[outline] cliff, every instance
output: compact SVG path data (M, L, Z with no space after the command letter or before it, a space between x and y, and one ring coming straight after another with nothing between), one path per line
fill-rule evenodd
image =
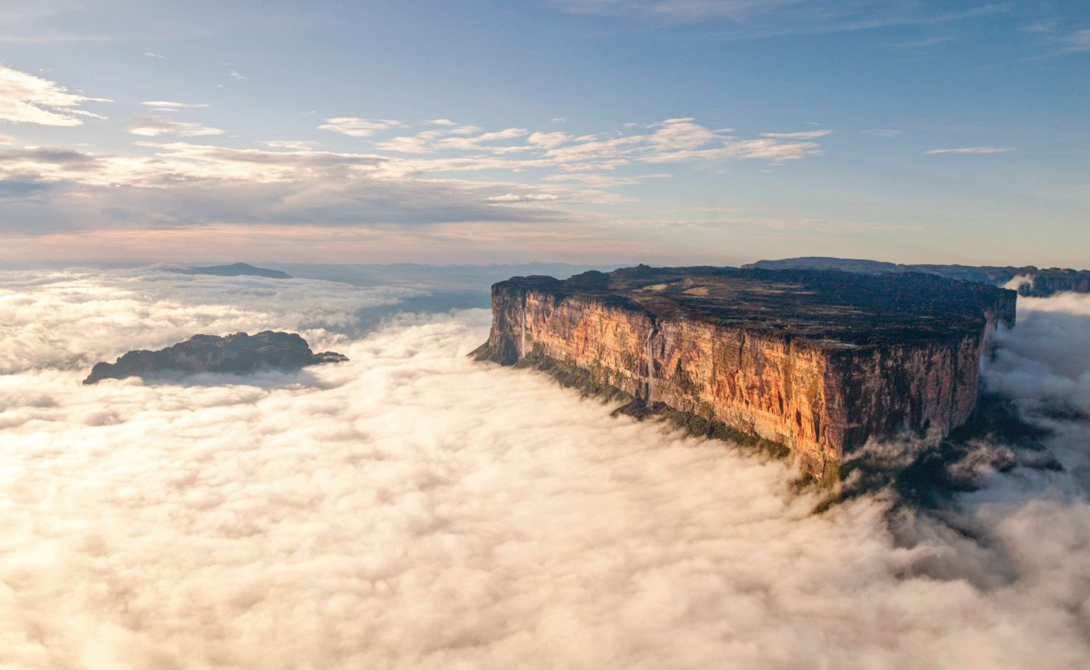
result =
M492 286L493 323L489 339L475 354L479 359L541 367L655 406L660 405L744 435L785 445L815 477L828 477L849 452L873 437L889 437L906 430L935 442L966 421L976 404L979 381L979 363L988 334L999 324L1014 325L1015 292L920 274L854 275L841 272L741 270L729 268L650 268L642 266L608 273L590 272L562 281L547 277L518 277Z
M264 331L251 336L245 333L238 333L224 337L205 335L197 335L185 341L158 351L137 350L126 353L114 363L97 363L83 383L92 384L107 378L122 379L133 376L145 377L191 374L204 372L238 374L249 374L265 369L292 371L309 365L347 361L346 357L335 352L313 353L303 337L292 333Z
M803 257L779 260L763 260L743 267L754 269L781 270L792 269L833 270L869 274L920 272L948 278L1002 286L1006 285L1013 280L1017 280L1016 289L1020 295L1027 297L1046 297L1062 292L1090 292L1090 271L1055 268L1044 269L1033 266L977 266L920 264L910 265L859 259L845 259L826 257Z

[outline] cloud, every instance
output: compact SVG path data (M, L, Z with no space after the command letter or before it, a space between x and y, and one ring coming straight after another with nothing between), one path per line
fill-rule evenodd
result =
M609 16L668 24L715 21L721 25L717 35L724 37L758 37L780 35L851 31L906 25L923 25L967 20L1008 11L1010 7L984 0L966 3L954 10L946 10L920 0L908 0L892 4L877 0L560 0L554 0L557 6L567 12L588 15Z
M503 195L491 196L487 198L491 202L529 202L552 201L556 200L560 197L555 194L522 194L508 193Z
M815 139L829 135L833 131L826 129L820 130L783 133L761 133L762 137L780 139Z
M244 80L248 79L247 77L237 71L233 69L229 72L229 76L233 78Z
M1064 481L1062 472L1006 477L949 514L958 530L931 517L890 513L882 497L864 497L815 516L811 494L791 495L789 468L720 443L681 437L652 424L610 417L611 406L580 398L532 372L472 364L464 355L488 335L487 311L400 317L370 336L350 334L361 293L332 283L288 283L130 273L67 272L0 274L0 354L23 362L20 372L0 376L0 440L6 446L0 500L13 523L0 556L0 619L10 634L3 657L14 666L162 667L482 668L543 667L656 668L1082 667L1090 650L1085 634L1090 510L1084 500L1042 497L1039 492ZM111 382L83 388L84 362L194 332L316 323L304 331L312 345L346 352L351 363L289 375L196 380L191 386ZM1016 488L1037 478L1036 496ZM78 357L61 356L76 339Z
M158 59L165 59L166 57L162 55L153 52L147 51L143 53L147 57Z
M268 140L260 143L271 148L289 149L303 151L311 149L316 143L312 141L290 140Z
M328 119L325 124L319 126L319 129L336 132L353 137L369 137L380 131L403 126L401 121L382 119L377 120L354 117L337 117Z
M937 149L921 152L925 155L950 154L993 154L1014 151L1015 149L1011 147L985 146L977 147L952 148L948 149Z
M131 118L128 121L129 132L136 135L151 137L155 137L163 135L173 135L185 137L213 136L224 134L223 130L194 122L182 122L163 116L144 116Z
M205 103L186 103L166 101L147 101L141 103L142 105L152 107L159 111L176 111L182 109L207 108L210 106Z
M242 149L181 141L139 141L129 154L109 154L55 147L20 149L0 148L0 180L10 181L0 212L11 223L8 232L23 235L85 229L129 230L141 225L148 229L239 223L292 226L417 225L476 222L549 223L596 218L580 212L578 206L618 203L626 198L608 189L637 183L651 176L638 173L652 164L760 160L775 164L820 155L819 142L769 137L742 139L729 129L712 129L688 117L581 136L514 127L491 131L468 125L432 126L417 133L374 142L374 152L335 152L314 150L312 141L268 140L260 143L266 148ZM224 134L223 130L162 115L130 118L130 132L145 137L208 137ZM331 119L340 132L361 136L401 124L396 120ZM508 181L495 175L503 172L521 175ZM628 167L625 175L608 175Z
M532 221L562 221L570 216L563 212L487 201L488 196L535 189L503 182L418 179L419 168L370 154L342 154L310 150L235 149L202 144L145 142L143 146L153 154L144 156L97 155L64 149L41 148L21 149L0 147L0 179L50 186L50 197L8 205L4 211L12 217L8 232L43 234L59 230L88 229L167 228L225 223L332 226L387 224L420 226L443 222Z
M1090 29L1084 29L1073 32L1067 39L1067 50L1071 52L1081 52L1090 50Z
M869 130L860 131L864 134L878 137L893 138L902 135L902 131L894 129L869 129Z
M87 102L110 102L103 98L93 98L69 92L66 88L54 82L0 65L0 120L16 123L28 123L52 126L77 126L82 124L81 116L99 119L105 118L80 107Z

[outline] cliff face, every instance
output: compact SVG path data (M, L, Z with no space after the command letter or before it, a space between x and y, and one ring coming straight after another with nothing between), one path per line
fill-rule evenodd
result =
M814 476L823 476L828 468L871 437L886 437L906 430L936 441L966 420L976 404L980 360L988 331L1001 321L1013 324L1013 292L995 289L970 301L970 313L922 329L900 316L901 327L878 321L843 296L818 296L816 289L857 291L843 282L831 287L763 271L661 270L646 269L642 278L616 272L560 282L550 278L518 278L493 286L493 325L489 340L477 355L506 364L552 360L579 370L593 380L651 404L658 403L789 447ZM782 318L767 312L777 306L793 310ZM925 309L923 322L937 318Z

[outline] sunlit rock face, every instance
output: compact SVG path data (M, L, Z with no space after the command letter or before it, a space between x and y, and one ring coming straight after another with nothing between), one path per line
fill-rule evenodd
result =
M294 371L315 364L343 362L348 360L345 356L332 352L314 353L302 337L294 333L263 331L251 336L246 333L237 333L224 337L198 334L186 341L158 351L137 350L125 354L112 364L103 362L95 365L83 384L93 384L104 379L122 379L135 376L143 378L203 373L249 374L263 370Z
M726 268L654 269L642 266L605 273L590 272L562 282L548 277L514 278L493 286L493 324L488 342L476 352L477 357L505 364L521 363L582 376L593 389L609 388L652 405L656 403L788 447L814 477L829 477L849 451L860 447L870 438L885 438L908 432L935 443L968 419L977 401L981 356L997 324L1013 325L1016 295L1013 291L918 274L862 276L839 272L741 270Z

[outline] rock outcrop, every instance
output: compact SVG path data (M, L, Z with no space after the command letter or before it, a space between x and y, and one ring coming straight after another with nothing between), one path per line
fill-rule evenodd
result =
M312 365L348 361L345 356L333 352L313 353L305 340L297 334L284 332L264 331L251 336L246 333L237 333L225 337L197 335L185 341L158 351L137 350L126 353L113 364L102 362L95 365L83 384L93 384L104 379L122 379L135 376L144 378L181 375L207 372L245 375L264 370L293 371Z
M1027 297L1046 297L1062 292L1090 292L1090 271L1058 268L1040 268L1033 266L976 266L921 264L909 265L870 260L823 257L803 257L779 260L763 260L743 267L773 270L796 269L831 270L868 274L919 272L949 278L1001 286L1005 286L1014 280L1018 294Z
M480 359L540 367L572 379L582 379L588 388L613 390L651 407L660 406L788 447L814 477L829 477L848 453L872 438L891 437L906 431L936 442L967 420L977 401L980 360L991 332L999 323L1013 327L1016 293L998 288L919 274L856 275L840 272L743 270L728 268L650 268L642 266L608 273L589 272L562 282L549 277L518 277L492 286L493 324L488 342L474 353Z

